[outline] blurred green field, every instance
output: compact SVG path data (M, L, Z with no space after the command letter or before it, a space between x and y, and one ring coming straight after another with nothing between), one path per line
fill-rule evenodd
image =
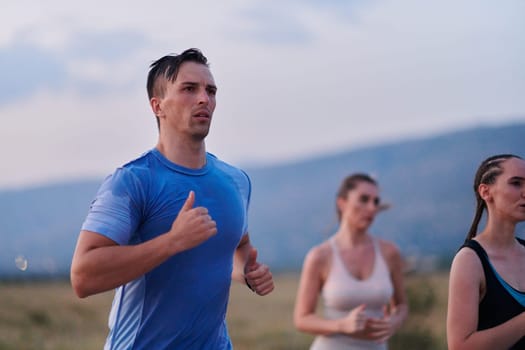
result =
M0 350L87 350L102 349L107 333L107 319L112 299L113 293L109 292L83 299L75 298L68 281L40 282L0 282ZM265 297L256 296L243 285L233 284L228 319L230 333L235 350L282 350L307 349L313 338L312 335L300 333L295 330L292 323L293 308L298 280L298 274L282 274L275 277L276 290L270 295ZM401 330L390 342L390 349L412 349L439 350L446 349L445 334L446 300L448 277L445 273L407 276L407 290L411 310L409 318Z

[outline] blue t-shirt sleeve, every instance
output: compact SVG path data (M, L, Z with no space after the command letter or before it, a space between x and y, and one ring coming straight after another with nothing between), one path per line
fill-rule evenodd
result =
M111 175L106 178L99 189L95 198L92 202L87 216L82 226L82 230L87 230L101 234L121 245L128 244L132 239L133 235L136 231L139 224L141 215L138 203L140 202L140 187L136 178L130 171L124 168L119 168Z

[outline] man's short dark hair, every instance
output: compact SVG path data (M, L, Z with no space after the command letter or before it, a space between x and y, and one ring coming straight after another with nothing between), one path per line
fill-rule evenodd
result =
M150 69L147 80L147 90L149 99L155 96L163 96L165 88L164 81L175 81L182 63L190 61L209 66L207 59L198 48L190 48L178 55L167 55L157 60L150 65Z

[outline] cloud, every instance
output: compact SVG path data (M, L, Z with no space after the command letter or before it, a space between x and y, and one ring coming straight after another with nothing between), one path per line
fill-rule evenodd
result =
M68 74L63 60L51 52L32 46L22 44L18 44L4 49L0 49L0 80L0 105L29 96L42 89L46 90L49 89L53 90L61 88L67 84Z
M79 59L83 60L88 59L105 60L113 62L121 60L136 53L148 44L144 35L138 32L132 31L117 30L109 32L107 30L102 32L80 32L71 37L67 50L69 51L68 55L73 59Z
M136 68L135 59L148 44L144 35L138 32L130 30L112 30L114 31L94 32L80 31L71 36L64 52L67 61L68 71L74 88L88 95L104 94L113 91L136 87L137 82L133 80Z
M70 33L61 48L41 46L27 35L19 36L15 44L0 49L0 105L12 103L33 95L42 90L59 91L70 89L76 90L89 95L100 94L132 84L126 62L146 46L146 40L144 36L134 31L115 30L102 32L80 32Z
M304 8L305 6L309 6L311 10L318 11L322 10L332 15L336 18L343 19L353 19L357 18L360 11L369 7L377 1L369 1L339 0L326 0L322 1L314 0L292 0L290 1L296 8ZM280 1L276 1L277 5Z
M306 24L301 21L297 16L290 16L284 11L277 12L269 8L262 7L245 10L239 17L244 21L244 26L236 36L243 40L254 40L260 44L269 45L298 45L310 42L314 36Z
M333 0L324 1L308 0L271 1L273 0L252 2L248 7L238 11L236 15L237 19L236 26L233 36L245 41L254 41L258 44L276 46L296 46L307 45L313 42L317 37L315 22L315 18L323 15L331 20L346 23L355 21L360 15L360 11L370 6L373 2L362 3L355 1Z

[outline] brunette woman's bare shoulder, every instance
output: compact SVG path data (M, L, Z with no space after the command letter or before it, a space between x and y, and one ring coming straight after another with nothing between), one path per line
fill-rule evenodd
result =
M308 251L306 259L310 260L315 263L319 263L324 262L331 258L332 251L331 248L329 241L325 241L313 247Z
M397 259L401 257L401 253L399 248L394 242L382 239L378 239L381 251L385 258L390 259Z
M313 276L317 276L321 282L325 280L331 265L332 252L331 247L329 241L325 241L311 248L306 255L303 268L303 273L310 275L310 278L313 278Z

